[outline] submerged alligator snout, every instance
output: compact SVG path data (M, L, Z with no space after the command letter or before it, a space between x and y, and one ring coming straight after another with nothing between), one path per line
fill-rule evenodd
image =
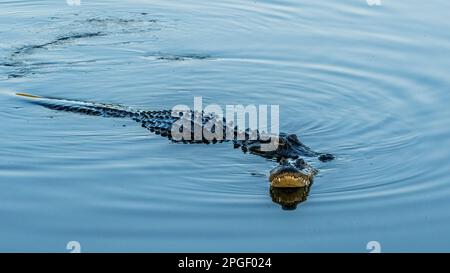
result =
M241 148L243 152L256 155L279 162L278 166L271 171L269 177L272 198L282 205L283 196L300 196L296 203L305 201L314 176L318 171L300 157L315 157L324 163L334 159L333 155L326 153L319 153L314 151L299 140L297 135L281 133L276 136L265 135L257 131L245 130L243 131L234 126L232 121L227 121L214 115L192 111L188 111L177 115L170 110L156 111L149 111L135 110L119 105L107 104L37 96L25 93L16 93L20 97L27 98L31 102L53 110L71 112L86 115L119 118L129 118L139 123L145 128L156 134L166 137L174 142L189 143L212 143L233 142L235 148ZM172 127L177 125L180 121L187 121L189 125L195 126L214 134L218 129L210 124L222 124L223 135L230 132L235 137L231 139L206 139L203 135L201 140L195 138L192 131L181 126L177 131L184 136L187 132L188 139L176 139L172 134ZM262 149L263 145L271 144L274 139L277 144L274 149ZM293 193L301 190L302 194L282 194L284 190ZM289 201L290 207L296 202ZM250 138L256 134L256 138Z

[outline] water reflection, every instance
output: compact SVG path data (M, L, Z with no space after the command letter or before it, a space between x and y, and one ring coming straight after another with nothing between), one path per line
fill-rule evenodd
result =
M311 185L307 186L298 188L284 188L270 187L270 194L273 202L277 203L281 206L283 210L295 210L297 207L297 205L307 200Z

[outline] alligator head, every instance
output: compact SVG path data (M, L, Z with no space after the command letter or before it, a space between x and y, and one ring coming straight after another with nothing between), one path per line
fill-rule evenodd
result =
M313 157L318 157L319 160L323 162L330 161L334 159L333 155L326 153L319 153L314 151L309 147L302 143L295 134L290 134L280 133L278 136L269 138L265 141L260 140L251 142L250 140L244 148L254 154L267 158L271 158L282 159L282 158L295 159L299 158L300 156Z
M318 171L311 166L306 163L303 159L297 159L291 163L288 159L283 159L280 161L280 165L273 169L270 173L269 180L272 187L279 188L296 188L305 187L309 186L312 182L314 176Z
M276 159L281 164L270 172L270 182L272 187L281 188L297 188L309 186L311 184L313 177L318 171L309 165L302 159L299 157L316 157L323 162L333 160L334 156L330 154L316 152L301 142L295 134L288 134L280 133L278 136L270 138L264 141L262 140L246 142L242 148L249 151L251 153L271 159Z
M282 159L279 165L270 172L270 194L274 202L280 204L284 210L292 210L296 208L299 203L306 201L314 176L318 171L309 165L302 159L298 159L292 162L287 159Z

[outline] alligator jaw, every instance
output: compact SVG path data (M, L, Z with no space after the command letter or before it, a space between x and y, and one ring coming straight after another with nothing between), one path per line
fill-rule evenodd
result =
M297 164L293 165L287 162L283 162L277 167L273 169L270 173L269 179L271 187L280 188L295 188L308 187L312 182L313 177L316 172L312 167L308 166L299 167Z

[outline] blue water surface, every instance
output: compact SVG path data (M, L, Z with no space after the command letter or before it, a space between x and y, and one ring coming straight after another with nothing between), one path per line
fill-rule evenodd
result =
M0 251L65 252L68 241L79 241L83 252L112 251L238 251L303 252L344 251L365 252L368 241L378 241L385 252L410 251L450 251L450 152L450 77L449 1L405 1L381 0L381 5L369 5L365 0L325 1L288 0L278 1L146 1L82 0L79 6L76 1L52 0L0 1ZM283 210L271 199L267 174L277 163L234 150L231 144L203 145L176 144L150 133L131 120L101 118L54 111L26 103L14 96L14 91L74 99L123 104L142 109L168 109L177 104L192 105L194 96L202 96L205 104L276 104L280 106L280 130L298 135L304 143L316 150L333 152L338 159L327 163L308 159L319 171L307 201L290 211Z

